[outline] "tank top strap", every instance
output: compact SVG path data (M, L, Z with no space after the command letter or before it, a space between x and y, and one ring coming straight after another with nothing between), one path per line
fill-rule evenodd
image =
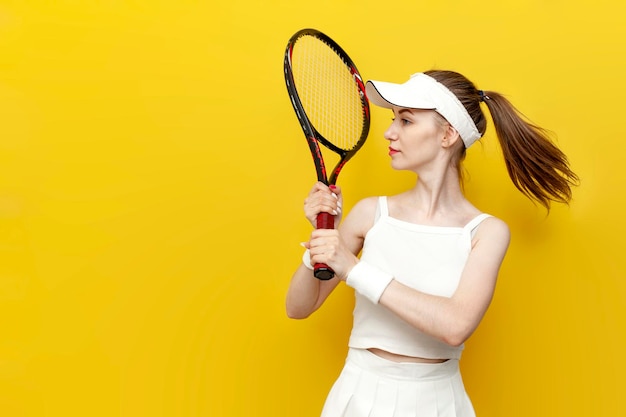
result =
M486 213L481 213L464 226L464 232L469 234L473 237L474 234L477 227L486 219L493 216L490 215Z
M379 199L378 209L380 213L380 216L384 217L388 217L389 216L387 196L380 196Z
M381 218L388 217L388 212L387 197L385 196L379 196L374 219L374 223L378 222Z

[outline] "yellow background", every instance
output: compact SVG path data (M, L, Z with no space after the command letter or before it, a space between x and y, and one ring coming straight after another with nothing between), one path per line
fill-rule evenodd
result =
M503 92L533 121L553 131L582 181L571 207L555 206L550 215L521 196L509 182L492 129L469 153L467 195L483 210L505 219L514 234L491 309L467 346L462 364L465 382L479 416L606 416L623 414L626 281L624 199L626 128L624 124L626 11L623 2L458 0L398 2L335 0L308 1L194 0L0 1L0 416L317 416L329 388L343 364L353 304L350 291L342 286L314 318L292 322L284 315L284 294L310 230L302 215L302 201L314 179L313 165L283 84L282 59L287 38L298 29L312 26L329 34L352 55L364 77L403 82L411 73L436 67L461 71L483 89ZM412 185L412 176L391 171L382 135L390 116L374 108L370 140L340 176L348 208L367 195L395 193Z

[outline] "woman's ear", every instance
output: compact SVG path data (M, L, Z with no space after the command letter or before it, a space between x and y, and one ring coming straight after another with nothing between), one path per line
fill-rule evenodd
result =
M442 139L442 147L446 148L450 148L454 146L457 142L461 140L460 136L457 130L448 123L444 129L444 135Z

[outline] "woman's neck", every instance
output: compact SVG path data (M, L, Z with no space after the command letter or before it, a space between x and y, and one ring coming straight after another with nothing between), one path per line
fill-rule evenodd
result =
M461 188L460 179L457 170L452 168L443 175L430 175L423 173L418 176L416 184L413 188L398 196L400 204L397 208L400 216L408 218L417 223L447 225L447 223L463 223L469 216L474 215L477 211L465 197Z

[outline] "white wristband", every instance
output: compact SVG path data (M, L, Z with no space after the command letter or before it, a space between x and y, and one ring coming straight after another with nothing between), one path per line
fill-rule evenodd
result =
M367 298L375 304L377 304L382 294L393 279L393 276L376 268L366 262L360 261L349 273L346 280L346 284L354 289L359 293Z
M302 260L303 265L307 268L311 270L315 269L314 268L311 264L310 253L309 249L306 249L303 255Z

